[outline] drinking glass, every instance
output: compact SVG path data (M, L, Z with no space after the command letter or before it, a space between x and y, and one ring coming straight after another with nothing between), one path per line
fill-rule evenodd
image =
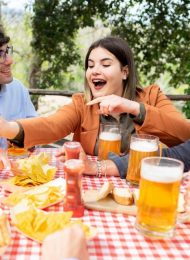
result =
M0 138L0 170L6 169L10 168L9 160L8 159L7 150L8 144L6 139L4 138Z
M113 152L119 155L120 154L121 142L121 136L120 125L118 124L101 124L100 127L99 141L98 150L98 159L100 160L104 160L108 159L108 154L109 152Z
M137 185L139 184L140 176L140 170L141 160L146 157L154 156L158 156L159 154L159 138L155 136L151 135L141 134L135 134L131 136L130 146L129 159L128 168L126 176L127 181L132 184Z
M27 158L29 155L29 151L27 149L18 147L10 146L7 151L8 151L8 155L9 159L20 159Z
M184 166L181 161L169 158L162 157L149 157L143 159L141 165L141 170L140 191L139 198L137 204L137 213L136 222L135 226L140 233L145 236L155 238L170 238L174 236L177 214L178 196L179 198L180 185L183 173Z
M64 146L65 156L65 160L74 159L79 159L79 157L81 146L79 142L71 141L67 141L69 142L65 142L63 146Z
M82 199L82 194L81 192L82 186L81 182L82 174L84 170L84 165L82 160L76 159L69 159L71 160L67 160L64 164L64 169L66 184L66 193L64 203L64 210L67 211L72 211L73 213L72 217L82 217L84 214L84 207Z

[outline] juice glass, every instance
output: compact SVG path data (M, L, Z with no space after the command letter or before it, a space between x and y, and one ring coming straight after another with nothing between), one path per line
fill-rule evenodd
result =
M84 205L82 199L81 188L82 190L81 182L82 174L84 170L84 165L82 160L76 159L69 159L71 160L67 160L64 164L64 170L66 182L66 192L64 204L64 210L67 211L72 211L73 213L73 217L82 217L84 214Z
M79 142L69 141L67 142L65 142L63 146L64 147L65 155L65 160L74 159L79 159L79 157L81 146Z

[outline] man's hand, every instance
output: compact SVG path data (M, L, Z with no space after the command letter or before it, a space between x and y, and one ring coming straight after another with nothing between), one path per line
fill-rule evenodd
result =
M52 234L47 237L44 241L42 247L42 255L41 260L61 260L67 258L76 258L80 260L87 260L89 259L86 242L83 230L81 228L79 225L73 225L73 226L66 228L65 229Z

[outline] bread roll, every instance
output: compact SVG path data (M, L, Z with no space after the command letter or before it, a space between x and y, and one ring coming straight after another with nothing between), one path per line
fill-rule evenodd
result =
M114 188L112 194L113 194L113 198L118 204L125 205L132 205L134 201L133 198L133 196L131 192L128 188Z
M136 188L132 191L135 205L137 205L137 202L139 198L139 190L140 189Z
M110 194L111 193L114 187L112 183L110 182L104 182L104 183L101 187L98 194L96 200L98 200L96 201L101 200L107 197L109 193Z

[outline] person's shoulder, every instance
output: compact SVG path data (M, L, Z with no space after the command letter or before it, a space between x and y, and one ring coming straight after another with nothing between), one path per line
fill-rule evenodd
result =
M84 98L84 93L80 92L76 92L78 93L75 93L71 96L74 98Z
M11 88L11 87L15 89L18 88L16 89L26 90L27 92L27 88L22 84L22 82L15 78L13 78L12 82L11 82L7 84L6 85Z
M158 97L158 96L161 91L159 85L155 84L151 84L153 85L150 85L141 89L140 92L139 90L137 95L140 100L146 100L150 98L152 99L153 97L153 99Z
M148 86L144 88L143 87L143 91L146 93L158 93L160 90L160 86L156 84L153 84Z
M78 93L80 92L73 94L72 97L73 101L75 102L79 102L82 103L80 102L84 103L85 98L84 97L84 93Z

